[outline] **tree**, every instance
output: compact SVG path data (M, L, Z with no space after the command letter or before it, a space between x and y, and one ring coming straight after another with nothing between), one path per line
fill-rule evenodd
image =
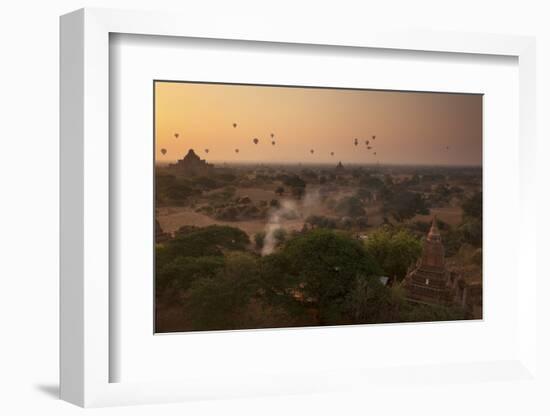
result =
M207 256L219 256L223 254L223 249L230 250L244 250L250 242L248 235L243 231L237 228L226 226L212 225L205 227L191 227L185 232L177 232L175 238L166 243L166 248L173 257L180 256L194 257Z
M210 177L206 177L202 176L204 177L198 177L193 180L195 186L202 190L206 191L218 188L220 185L218 182Z
M310 169L302 169L301 174L301 176L307 179L312 182L316 182L318 181L318 177L317 173Z
M288 232L283 228L278 228L274 231L273 236L277 245L278 246L282 245L286 240L288 235Z
M254 240L256 248L260 250L263 248L264 242L266 235L266 233L262 231L263 232L259 232L254 235Z
M369 189L365 188L359 188L356 193L356 197L364 201L370 201L372 198L372 193Z
M378 316L385 307L389 300L389 290L383 286L378 277L373 277L357 276L355 283L350 292L348 299L355 323L366 323L375 321L374 316Z
M482 192L478 192L470 198L465 201L462 206L464 214L464 216L473 218L481 220L482 218Z
M408 182L409 185L418 185L420 182L420 178L418 174L416 172L410 179Z
M274 283L275 293L291 294L292 298L299 297L302 308L314 310L318 324L333 324L353 322L353 316L349 304L349 295L354 287L357 276L371 276L377 274L380 270L375 262L365 251L360 242L344 234L322 229L317 229L288 241L274 261L270 265L271 275L267 275L267 281ZM290 310L296 312L296 301L289 302L294 308Z
M465 243L465 239L463 231L459 228L451 228L448 232L444 234L442 239L445 248L445 252L447 256L452 257L460 250L461 246Z
M177 178L173 175L157 174L155 178L155 183L156 187L155 191L157 203L170 203L178 205L183 205L192 196L200 194L202 191L193 189L187 181L180 178Z
M385 275L392 278L396 276L398 280L402 280L405 276L409 267L416 262L422 251L422 247L420 241L412 234L405 230L395 230L388 226L384 226L383 228L369 235L365 243L365 249L377 262L381 267Z
M349 298L351 307L354 314L354 323L378 323L399 322L399 318L400 312L405 303L405 295L401 286L386 287L377 276L370 277L360 276L356 279L355 286L351 293Z
M460 232L462 232L464 239L464 241L476 247L481 247L482 243L482 222L480 218L467 218L461 225L459 228Z
M443 321L462 320L466 318L466 314L464 310L458 307L448 307L435 305L419 304L408 304L401 313L400 320L402 322L426 322Z
M190 287L195 280L203 278L212 278L224 265L224 258L221 256L187 257L179 256L163 266L157 269L156 279L157 289L186 290Z
M384 184L381 179L366 174L360 179L359 184L363 187L375 190L379 190L384 187Z
M449 202L451 195L451 188L446 184L442 184L442 183L437 185L434 191L434 195L435 199L438 203L445 203Z
M292 187L291 190L292 195L298 199L302 198L305 193L305 188L303 187Z
M293 176L289 176L285 177L283 181L285 185L286 185L293 188L296 187L301 188L305 188L306 186L306 182L302 180L299 176L295 175L291 175Z
M417 214L429 214L429 211L421 194L408 191L401 191L393 193L386 198L385 205L385 211L391 214L398 221L402 222L413 217Z
M337 228L337 222L335 219L323 216L315 215L311 215L307 217L305 222L313 227L324 228L329 229L333 229Z
M250 302L254 299L259 287L259 271L257 258L247 253L231 253L226 256L225 266L213 277L196 280L191 286L186 299L186 309L194 330L223 330L249 328L257 326L255 322L256 317L248 313Z
M356 217L365 216L366 214L365 210L364 210L362 201L358 197L349 196L351 197L346 197L339 201L336 207L336 210L340 215L347 216L354 218Z

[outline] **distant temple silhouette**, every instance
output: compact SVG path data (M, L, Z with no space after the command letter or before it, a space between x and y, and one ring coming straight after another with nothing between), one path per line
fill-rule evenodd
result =
M337 172L341 172L345 170L345 169L341 161L339 161L335 169Z
M475 305L481 304L481 281L468 281L459 274L448 270L445 264L445 251L437 224L437 220L434 215L429 232L424 243L422 255L415 267L411 269L403 281L402 286L405 290L407 300L412 302L446 306L459 305L472 312Z
M170 168L175 169L182 173L193 176L200 176L209 174L215 165L207 163L205 160L199 158L199 156L195 153L193 149L189 149L189 150L186 156L175 163L170 165Z

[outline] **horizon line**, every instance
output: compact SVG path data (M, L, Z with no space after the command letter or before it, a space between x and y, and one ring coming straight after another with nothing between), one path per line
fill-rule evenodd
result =
M313 162L309 161L305 162L291 161L293 162L285 161L271 161L267 162L250 160L235 161L225 160L210 160L202 159L209 163L213 164L215 168L217 164L230 164L263 165L336 165L341 162L344 166L349 165L355 166L357 165L380 166L396 166L419 167L457 167L482 168L484 164L445 164L423 163L418 163L386 162L344 162L340 160L332 162L333 161L321 162ZM154 160L155 166L168 166L166 165L177 163L179 159L166 161Z

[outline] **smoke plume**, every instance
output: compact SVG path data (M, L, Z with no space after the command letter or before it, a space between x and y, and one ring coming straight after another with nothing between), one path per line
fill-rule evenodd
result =
M280 202L280 206L270 212L265 229L265 236L262 249L262 256L273 253L277 244L277 239L275 238L277 230L284 229L284 224L285 220L300 218L307 218L310 214L320 203L319 191L317 190L307 192L299 203L293 200L284 199Z

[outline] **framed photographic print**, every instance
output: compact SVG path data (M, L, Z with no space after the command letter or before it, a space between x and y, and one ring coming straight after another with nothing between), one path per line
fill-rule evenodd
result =
M154 81L155 144L155 332L176 332L473 319L482 319L482 95L309 87L225 84Z
M535 266L533 201L534 40L522 37L463 34L390 33L328 34L320 27L305 34L297 28L283 31L270 25L235 33L230 24L206 29L190 18L163 14L86 9L61 17L61 247L61 396L84 407L263 395L375 390L385 397L387 384L406 395L411 385L420 382L428 395L434 383L536 383Z

